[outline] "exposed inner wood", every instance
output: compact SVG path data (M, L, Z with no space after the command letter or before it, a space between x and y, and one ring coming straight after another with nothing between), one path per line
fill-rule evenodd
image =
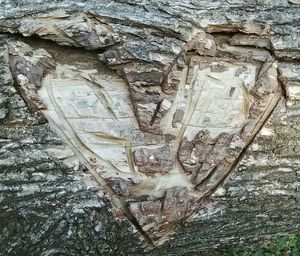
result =
M106 188L113 202L134 224L150 245L162 243L173 231L176 225L192 214L195 209L205 203L202 199L212 194L238 164L245 152L272 112L282 95L277 78L277 69L276 62L268 51L247 46L247 39L236 36L230 41L234 46L203 32L186 44L184 49L167 68L168 73L151 65L130 65L121 67L122 78L113 73L100 72L97 68L83 59L77 62L62 61L58 58L55 64L50 54L43 49L34 49L23 43L10 42L11 64L13 72L28 102L44 113L50 124L64 139L74 154L64 160L72 165L75 156L89 170L100 185ZM37 67L41 69L40 74L31 75ZM59 30L55 31L61 36L66 36ZM78 165L74 161L74 169ZM40 81L34 81L38 76Z

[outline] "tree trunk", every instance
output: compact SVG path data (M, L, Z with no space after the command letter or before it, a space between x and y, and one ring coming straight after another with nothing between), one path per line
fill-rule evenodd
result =
M226 255L226 248L259 244L279 235L298 233L300 224L299 190L300 158L300 89L299 42L300 0L156 1L63 1L27 1L1 0L0 18L0 205L1 255Z

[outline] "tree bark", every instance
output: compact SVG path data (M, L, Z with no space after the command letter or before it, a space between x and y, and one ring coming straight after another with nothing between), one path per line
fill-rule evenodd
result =
M299 0L199 1L50 1L0 1L0 150L0 246L2 255L226 255L226 248L260 244L278 235L299 233L300 221L299 195L300 109L299 22L300 4Z

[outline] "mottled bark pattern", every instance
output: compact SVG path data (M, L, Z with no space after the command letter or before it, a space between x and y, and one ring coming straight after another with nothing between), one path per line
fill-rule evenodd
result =
M298 186L299 182L299 100L300 96L299 59L299 1L202 1L198 2L180 1L103 1L99 2L55 1L32 2L7 0L1 2L0 19L0 63L0 163L1 251L6 255L18 255L22 252L31 255L75 254L80 255L184 255L189 254L220 255L215 249L242 243L248 244L280 234L299 230Z

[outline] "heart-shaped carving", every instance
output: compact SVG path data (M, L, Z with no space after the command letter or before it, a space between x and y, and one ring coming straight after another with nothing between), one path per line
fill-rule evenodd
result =
M138 227L154 244L163 241L174 229L175 225L189 216L203 203L203 199L212 194L235 168L246 150L273 110L281 96L280 87L277 81L277 70L276 63L268 51L250 47L231 46L222 40L201 32L190 41L171 64L163 69L150 64L131 64L121 68L124 79L111 72L102 72L79 63L71 65L57 63L54 70L42 80L41 87L32 89L24 79L22 87L26 93L31 93L31 100L39 102L38 107L43 105L43 112L51 124L64 139L76 156L94 176L97 182L106 187L113 201ZM18 63L25 67L36 54L33 49L32 57L19 57ZM73 156L64 158L65 163L76 168ZM49 56L38 54L43 61L36 64L44 66ZM19 70L19 79L26 75ZM39 99L35 96L38 89ZM15 70L18 64L13 63Z

